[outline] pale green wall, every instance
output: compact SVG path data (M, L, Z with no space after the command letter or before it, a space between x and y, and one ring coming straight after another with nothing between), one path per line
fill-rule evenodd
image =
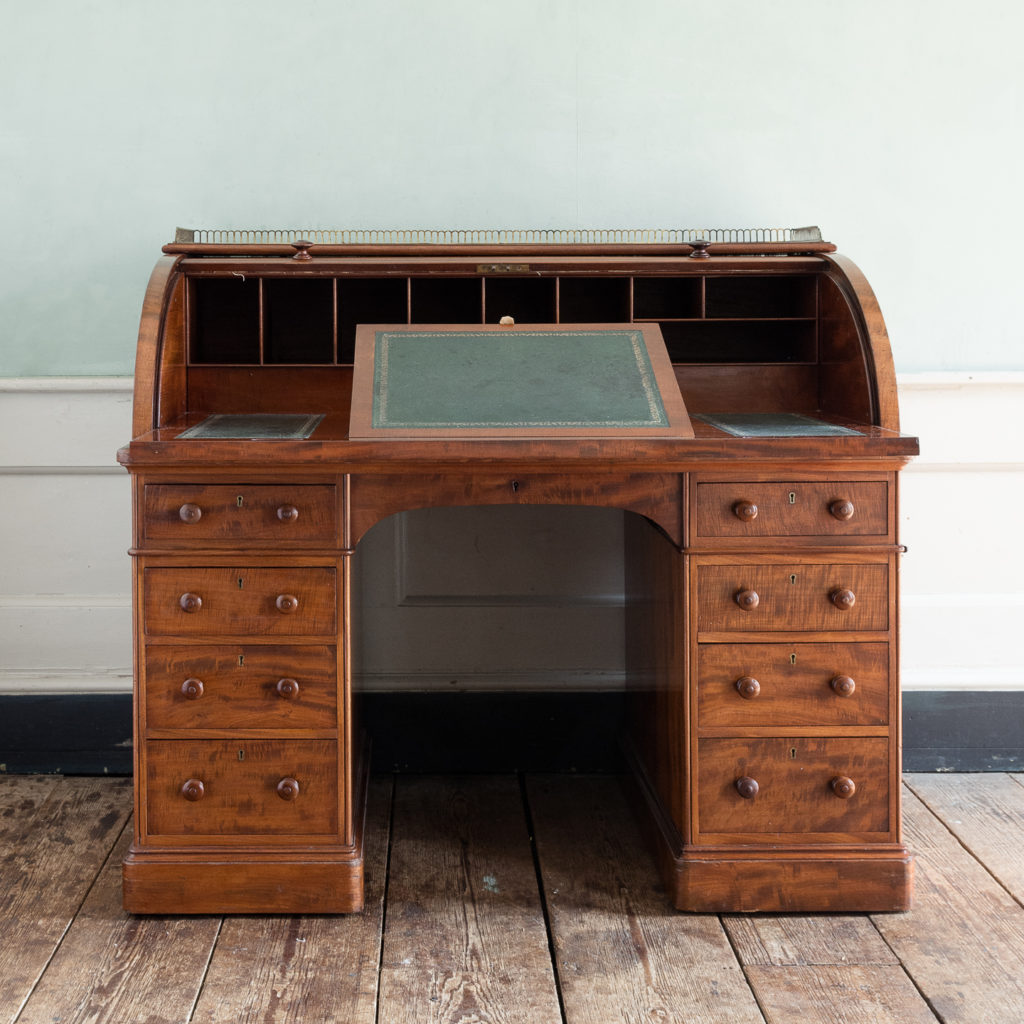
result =
M470 0L302 0L183 0L161 5L146 0L37 0L0 6L0 376L130 374L142 294L151 266L175 226L579 227L794 226L815 222L862 266L880 296L901 370L1022 367L1020 280L1014 243L1021 234L1022 116L1019 48L1024 10L1015 0L962 3L909 0L712 0L517 0L512 4Z

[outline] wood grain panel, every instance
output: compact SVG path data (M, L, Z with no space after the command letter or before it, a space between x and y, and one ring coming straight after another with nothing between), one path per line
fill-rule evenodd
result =
M884 725L889 721L889 645L884 643L844 644L799 643L795 644L701 644L698 649L697 707L699 728L727 728L815 726ZM854 691L846 696L846 690L852 681ZM743 696L753 691L757 696Z
M146 750L148 826L151 836L185 836L260 835L290 837L298 835L336 835L338 828L337 750L335 742L307 740L273 741L239 739L234 741L151 741ZM298 782L298 796L284 799L277 787L286 778ZM202 795L195 800L187 798L182 788L190 779L202 783Z
M696 487L695 533L697 538L780 537L786 536L821 537L851 536L884 538L888 536L888 487L885 481L737 481L725 483L698 483ZM751 509L756 509L755 517L749 518Z
M144 618L146 633L156 636L204 636L220 634L283 636L320 636L333 638L337 629L337 581L335 568L286 567L196 568L161 568L144 569ZM197 595L201 604L192 611L186 611L182 604L184 595ZM297 598L297 606L290 612L288 602L278 601L283 597Z
M337 649L333 646L160 646L146 648L145 717L147 729L337 729Z
M885 738L712 738L699 740L698 794L700 832L737 835L753 833L786 835L790 842L794 833L814 834L825 833L876 833L886 839L890 829L888 791L889 740ZM857 791L846 800L837 796L830 785L837 776L853 779ZM741 778L755 779L758 789L753 798L743 798L736 785Z
M830 564L794 562L790 564L748 564L720 565L697 564L698 630L702 632L754 632L766 630L819 631L887 630L889 623L888 564ZM851 590L856 598L853 606L845 610L836 606L830 595L842 590ZM757 606L747 609L737 604L737 596L750 591L757 595Z
M502 475L475 472L464 475L357 475L352 478L351 509L352 543L356 542L376 522L395 512L428 507L487 505L574 505L611 507L636 512L654 521L678 545L682 545L682 477L679 473L592 475L516 473Z
M281 484L273 486L231 485L149 484L143 488L143 535L146 542L188 547L213 543L272 545L286 547L291 544L337 545L339 538L338 497L334 485Z

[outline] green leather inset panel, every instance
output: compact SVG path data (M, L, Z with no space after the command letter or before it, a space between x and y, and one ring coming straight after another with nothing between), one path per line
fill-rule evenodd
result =
M387 429L432 428L663 427L669 424L641 332L630 330L556 331L511 329L507 332L439 331L376 331L374 355L373 427Z

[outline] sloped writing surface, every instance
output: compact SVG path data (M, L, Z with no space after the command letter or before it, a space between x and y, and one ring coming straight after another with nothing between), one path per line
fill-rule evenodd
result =
M415 325L368 325L358 328L350 437L475 436L693 436L659 330L654 325L537 325L510 327L458 326L427 328Z

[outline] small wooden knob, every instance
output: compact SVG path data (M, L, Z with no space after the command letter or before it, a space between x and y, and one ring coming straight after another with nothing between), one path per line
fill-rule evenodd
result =
M199 678L189 677L181 685L181 692L186 699L192 700L196 700L200 698L204 695L204 684Z
M735 785L737 791L742 798L747 799L752 799L757 796L759 790L759 786L756 780L751 777L744 776L736 780Z
M288 523L295 522L299 516L299 511L294 505L283 505L278 508L276 513L277 517L281 522Z
M192 778L183 783L180 790L182 796L187 800L193 802L201 800L205 795L205 788L204 784L201 780Z
M734 595L735 603L742 609L746 611L752 611L758 607L760 599L756 591L747 589L739 591Z
M848 799L854 795L856 791L856 786L853 780L848 777L842 776L836 776L831 781L830 786L834 794L841 799Z
M287 801L294 801L298 797L300 788L299 783L296 779L290 777L286 777L277 782L276 791L280 798Z
M759 681L755 678L750 676L744 676L736 679L735 686L740 696L746 699L753 699L759 696L761 689Z
M299 601L296 596L289 594L279 594L276 599L275 604L278 610L284 614L289 614L293 613L298 609Z
M846 588L837 588L831 592L830 599L833 605L838 609L842 611L846 611L852 608L855 604L856 600L856 596L853 591Z
M300 688L297 680L290 678L281 678L276 685L276 691L280 697L290 700L297 698Z
M854 679L845 675L836 675L830 682L831 687L837 695L844 697L852 696L856 688L856 684Z
M314 243L308 240L300 239L289 244L297 251L292 258L297 261L308 261L312 259L312 255L308 251Z
M744 522L750 522L757 518L758 512L758 506L752 502L746 501L739 501L733 505L732 511L737 518Z
M199 611L202 606L202 599L200 595L190 592L186 592L179 597L179 604L182 610L187 613L194 613Z
M696 239L690 243L692 247L690 258L698 259L709 258L708 248L710 243L707 239Z
M855 512L855 506L850 500L835 500L829 506L829 511L832 516L838 520L843 521L847 521L851 519Z
M193 524L198 522L202 517L202 511L201 507L193 503L185 503L179 509L179 519L185 523Z

